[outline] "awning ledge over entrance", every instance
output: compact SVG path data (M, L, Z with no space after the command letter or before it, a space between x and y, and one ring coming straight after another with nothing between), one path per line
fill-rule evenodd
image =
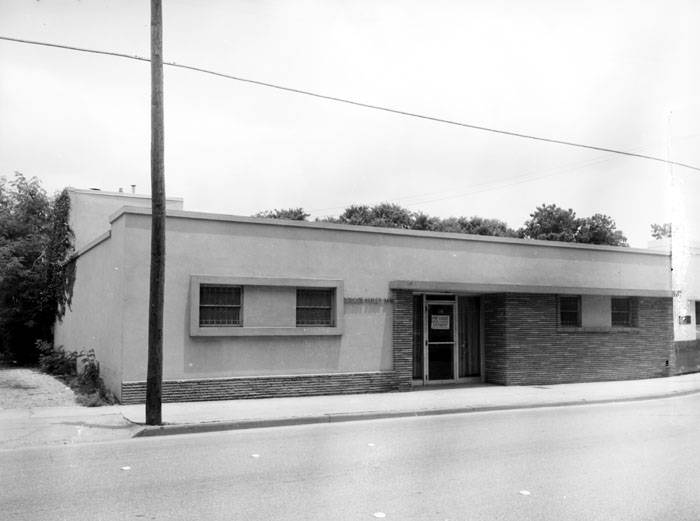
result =
M524 293L549 294L597 295L654 297L672 297L672 290L662 290L639 288L574 287L541 285L502 284L462 282L428 281L393 280L389 285L390 289L410 290L417 292L439 292L473 294L496 293Z

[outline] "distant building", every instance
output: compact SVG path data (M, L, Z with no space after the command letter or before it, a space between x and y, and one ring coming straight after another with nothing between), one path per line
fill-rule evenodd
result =
M242 398L404 390L426 385L465 382L486 382L509 385L651 378L700 370L700 348L695 326L700 283L687 289L689 315L674 317L669 252L615 247L253 218L182 211L182 199L168 199L165 293L163 394L165 401ZM69 350L94 349L106 384L126 404L145 400L150 234L150 198L128 194L71 189L71 223L76 233L76 277L71 308L55 328L55 342ZM700 270L699 256L691 256L690 271Z

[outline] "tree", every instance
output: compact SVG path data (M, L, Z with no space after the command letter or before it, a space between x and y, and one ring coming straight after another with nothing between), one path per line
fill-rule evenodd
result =
M518 232L520 236L524 238L593 244L600 244L616 246L628 246L626 237L622 231L617 230L615 222L611 217L604 214L595 214L589 217L577 218L575 212L571 209L563 209L554 204L547 205L543 204L534 211L524 225Z
M524 227L519 230L521 237L532 239L570 242L574 242L580 225L575 213L572 209L563 209L554 204L547 205L543 204L534 211L530 215L530 219L525 222Z
M343 224L358 225L443 232L513 237L517 236L516 231L508 227L506 223L497 219L489 219L476 216L468 217L451 217L443 219L425 214L421 212L412 212L398 205L390 203L382 203L374 206L362 205L351 205L337 218L330 217L319 220L323 222L329 222Z
M254 217L278 219L296 220L301 221L306 221L310 214L306 213L303 208L299 207L300 208L277 209L264 211L256 213Z
M418 230L431 231L443 231L443 222L440 218L436 217L430 216L421 212L413 214L414 220L412 229Z
M582 243L599 244L603 244L615 246L628 246L627 240L622 231L616 229L615 221L609 216L602 214L594 214L593 216L581 219L579 223L579 228L576 237L576 242Z
M356 225L370 225L372 218L371 208L366 205L351 205L350 207L346 208L342 214L337 218L326 218L321 220L325 222L329 222Z
M462 229L462 233L477 235L497 236L506 237L513 237L518 236L516 232L507 226L506 222L496 219L483 218L477 216L473 216L467 219L461 218L460 223Z
M380 227L409 229L413 228L415 219L413 214L406 209L398 205L390 203L381 203L371 207L366 205L352 205L346 209L338 218L327 218L322 220L325 222L332 222L342 224L359 225Z
M672 227L671 223L667 223L659 224L655 223L651 225L651 234L654 239L659 240L672 237Z
M68 225L69 199L65 192L53 199L49 198L37 178L28 179L18 171L10 182L0 177L0 353L22 363L34 363L38 356L35 346L37 340L52 340L52 326L57 317L61 316L70 301L74 265L69 260L73 250L72 233Z

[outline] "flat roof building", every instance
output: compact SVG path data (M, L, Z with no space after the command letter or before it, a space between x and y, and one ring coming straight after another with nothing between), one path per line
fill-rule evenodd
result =
M167 211L163 376L164 401L199 400L403 390L425 385L476 381L510 385L649 378L700 370L700 349L696 335L695 300L700 300L700 287L688 287L690 318L674 316L669 253L665 251L243 217L182 211L182 200L171 199ZM71 189L72 225L76 231L76 277L71 308L55 328L55 343L71 350L94 349L106 384L126 404L145 400L150 249L150 199ZM698 255L691 256L690 270L698 270ZM680 320L681 337L673 328Z

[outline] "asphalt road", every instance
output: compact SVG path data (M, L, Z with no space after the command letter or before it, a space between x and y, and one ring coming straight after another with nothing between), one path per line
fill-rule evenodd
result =
M10 520L124 520L128 519L227 520L356 520L384 518L402 520L577 520L648 519L697 520L700 516L700 394L676 398L629 403L369 421L176 436L0 452L0 518Z

